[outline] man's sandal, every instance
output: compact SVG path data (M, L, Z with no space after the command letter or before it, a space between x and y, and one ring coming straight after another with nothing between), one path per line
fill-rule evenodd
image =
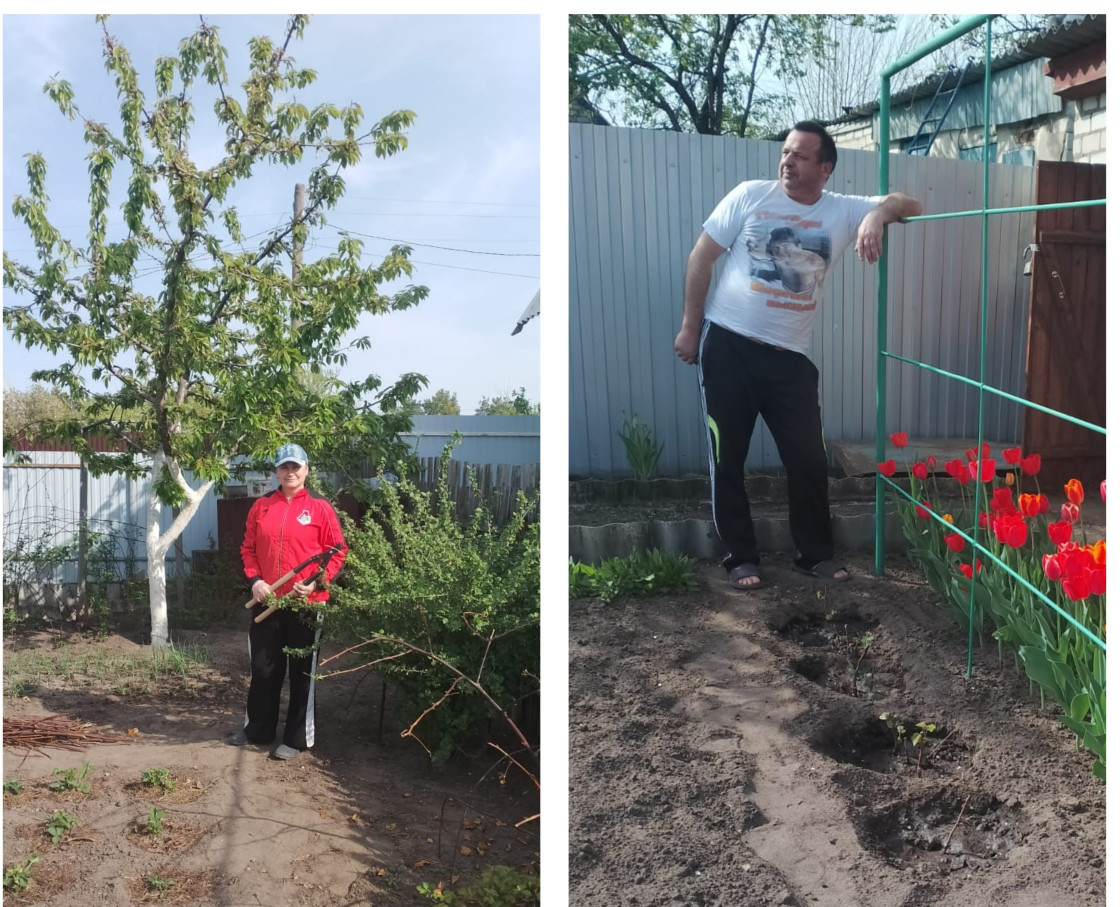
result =
M813 563L802 561L794 561L794 568L800 573L828 582L847 582L850 578L850 574L846 567L835 565L832 560L828 559ZM842 575L837 575L838 571L843 571Z
M729 580L732 587L742 591L752 591L762 588L765 584L761 577L758 565L753 563L741 563L729 571ZM741 581L753 577L759 581L752 583L745 583Z

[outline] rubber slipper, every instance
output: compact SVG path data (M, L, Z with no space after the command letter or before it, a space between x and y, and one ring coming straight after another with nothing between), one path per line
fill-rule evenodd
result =
M741 591L753 591L763 587L765 583L762 579L759 570L758 565L753 563L742 563L733 568L729 572L729 580L732 587ZM739 581L749 577L753 577L758 578L758 582L751 584L744 584Z
M811 564L794 561L794 568L801 573L828 582L847 582L851 577L846 567L835 565L832 560L828 559ZM835 575L840 569L845 573L841 576Z

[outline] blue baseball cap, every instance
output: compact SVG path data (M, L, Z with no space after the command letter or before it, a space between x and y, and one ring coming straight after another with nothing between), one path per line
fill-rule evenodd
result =
M281 465L288 462L294 462L302 466L308 464L308 457L305 451L300 445L292 443L286 443L278 449L275 459L274 466L278 468Z

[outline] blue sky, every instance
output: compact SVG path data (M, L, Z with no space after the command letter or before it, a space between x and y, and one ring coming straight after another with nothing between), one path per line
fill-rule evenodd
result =
M360 166L346 171L347 197L328 217L329 224L362 235L368 260L378 260L394 241L413 244L414 282L429 287L430 297L411 310L365 319L355 334L370 337L371 350L352 353L341 377L353 379L376 373L386 383L411 370L429 377L428 395L440 386L457 394L463 413L472 412L479 401L525 386L530 401L540 401L540 317L514 337L510 331L540 285L540 21L538 16L384 16L314 15L303 37L288 48L298 65L318 71L303 103L360 104L368 126L393 109L408 108L417 114L406 151L386 160L367 155ZM92 16L3 16L4 251L18 260L34 260L26 229L11 216L11 197L26 190L24 153L39 151L47 158L51 222L80 246L88 225L88 183L81 121L68 122L41 90L52 74L71 83L81 115L116 126L116 94L101 55L101 29ZM158 55L170 55L200 21L193 15L111 16L108 31L128 49L147 95L152 97L152 63ZM267 230L291 215L294 184L306 180L308 166L257 173L236 200L246 234ZM285 15L207 16L229 52L227 67L231 82L238 85L247 71L247 40L255 34L283 40ZM4 332L3 386L26 388L47 354L23 349ZM209 104L198 103L191 150L196 159L210 163L222 149ZM304 257L336 247L337 233L329 227L312 238Z

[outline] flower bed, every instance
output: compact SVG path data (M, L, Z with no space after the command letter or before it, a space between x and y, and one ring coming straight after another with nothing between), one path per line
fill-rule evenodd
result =
M879 472L893 490L908 548L956 621L980 642L988 635L1009 646L1033 683L1063 709L1060 719L1095 756L1093 775L1105 778L1105 642L1106 542L1102 539L1089 542L1079 516L1085 492L1079 479L1070 479L1064 487L1066 499L1056 510L1038 486L1039 454L1024 456L1018 447L1001 451L1008 470L1001 475L987 443L940 467L959 484L960 497L943 496L933 477L937 464L934 457L908 464L893 458L878 464ZM1014 493L1017 467L1021 482L1035 476L1033 492ZM900 458L909 441L905 431L890 436ZM893 479L901 470L908 480L909 491ZM1103 481L1099 490L1103 501L1107 490Z

